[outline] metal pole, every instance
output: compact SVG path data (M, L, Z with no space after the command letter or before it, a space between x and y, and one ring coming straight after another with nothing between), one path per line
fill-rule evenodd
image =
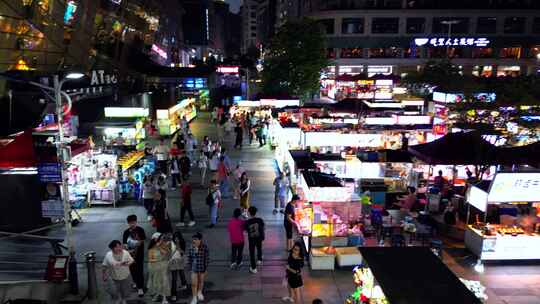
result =
M71 208L69 200L69 194L66 171L67 167L65 156L65 149L66 151L63 126L64 120L64 111L62 101L62 96L61 87L63 83L59 79L59 75L54 75L54 88L58 129L57 152L58 161L61 167L61 175L62 181L61 188L64 211L64 218L66 234L66 241L69 255L70 255L68 272L69 274L70 290L71 294L76 295L79 293L78 287L77 262L75 257L75 253L73 241L73 234L71 218Z
M97 285L96 270L95 266L96 260L95 252L89 252L85 254L86 258L87 271L88 275L88 288L87 295L88 299L93 300L97 299Z
M450 39L451 35L452 22L449 22L448 25L448 39ZM448 44L447 47L446 51L447 55L447 58L451 58L450 57L449 49L450 47Z
M246 100L250 100L250 91L249 74L249 68L246 68Z

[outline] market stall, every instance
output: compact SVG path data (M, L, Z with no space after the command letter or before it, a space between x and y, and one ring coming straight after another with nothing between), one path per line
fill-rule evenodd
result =
M429 304L453 304L457 303L478 304L483 303L429 248L423 247L358 247L363 260L362 266L354 269L354 280L355 288L354 293L347 299L346 304L373 303L377 304L400 303Z
M125 150L138 148L142 148L143 142L146 138L146 131L144 127L146 120L149 116L149 108L121 107L106 107L104 110L105 119L102 121L96 124L96 135L102 137L103 143L107 146L122 147L126 147Z
M468 248L483 261L488 260L540 260L540 227L538 215L540 215L540 173L532 172L498 172L490 183L474 185L469 188L467 195L467 200L469 207L473 207L476 211L471 224L468 223L465 233L465 243ZM472 221L470 215L468 221Z
M310 260L312 269L334 269L336 251L332 247L346 247L350 245L358 245L361 229L360 222L362 210L362 205L359 198L354 194L354 188L344 184L338 179L330 175L311 171L303 171L300 184L296 190L302 200L295 206L295 220L297 224L298 231L303 237L306 247L310 253Z
M167 110L157 110L156 114L159 134L162 135L171 135L177 131L179 127L180 122L183 117L189 122L190 122L197 116L196 101L194 98L182 99L177 105L172 107Z
M68 170L68 179L70 199L75 208L81 208L85 206L108 204L115 206L119 199L118 186L117 156L112 154L105 154L98 151L89 150L71 158Z

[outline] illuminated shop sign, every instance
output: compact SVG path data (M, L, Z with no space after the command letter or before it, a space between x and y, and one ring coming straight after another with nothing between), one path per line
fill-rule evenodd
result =
M156 45L154 43L151 48L151 49L161 57L166 60L168 57L167 52L162 49Z
M239 72L239 67L237 66L221 66L217 68L217 72L219 73L226 74L238 74Z
M491 41L486 38L472 38L468 37L450 38L442 38L436 37L438 38L418 38L414 39L414 44L417 46L431 46L436 47L457 46L485 47L489 45Z
M105 117L145 117L149 116L149 109L147 108L129 107L105 107L104 109Z
M533 202L540 201L540 173L497 173L490 188L488 195L488 202Z
M75 14L77 10L78 6L76 2L74 1L67 1L66 5L66 9L64 15L64 24L68 25L72 25L73 22L75 17Z

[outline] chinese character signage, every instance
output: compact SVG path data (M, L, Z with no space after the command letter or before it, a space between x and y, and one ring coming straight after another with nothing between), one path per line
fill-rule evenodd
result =
M61 165L58 163L42 163L38 164L38 176L40 181L43 182L59 183L62 182L61 173Z
M480 38L462 37L450 38L437 37L433 38L414 38L414 45L419 46L444 47L452 47L456 46L467 47L487 47L491 41L486 38Z
M488 196L488 202L535 202L540 201L540 173L498 173L495 177L492 183Z

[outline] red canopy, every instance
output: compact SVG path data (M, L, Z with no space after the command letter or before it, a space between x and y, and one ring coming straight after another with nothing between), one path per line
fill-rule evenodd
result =
M36 167L37 161L33 147L32 131L26 131L11 138L0 140L0 168L5 169L32 167Z

